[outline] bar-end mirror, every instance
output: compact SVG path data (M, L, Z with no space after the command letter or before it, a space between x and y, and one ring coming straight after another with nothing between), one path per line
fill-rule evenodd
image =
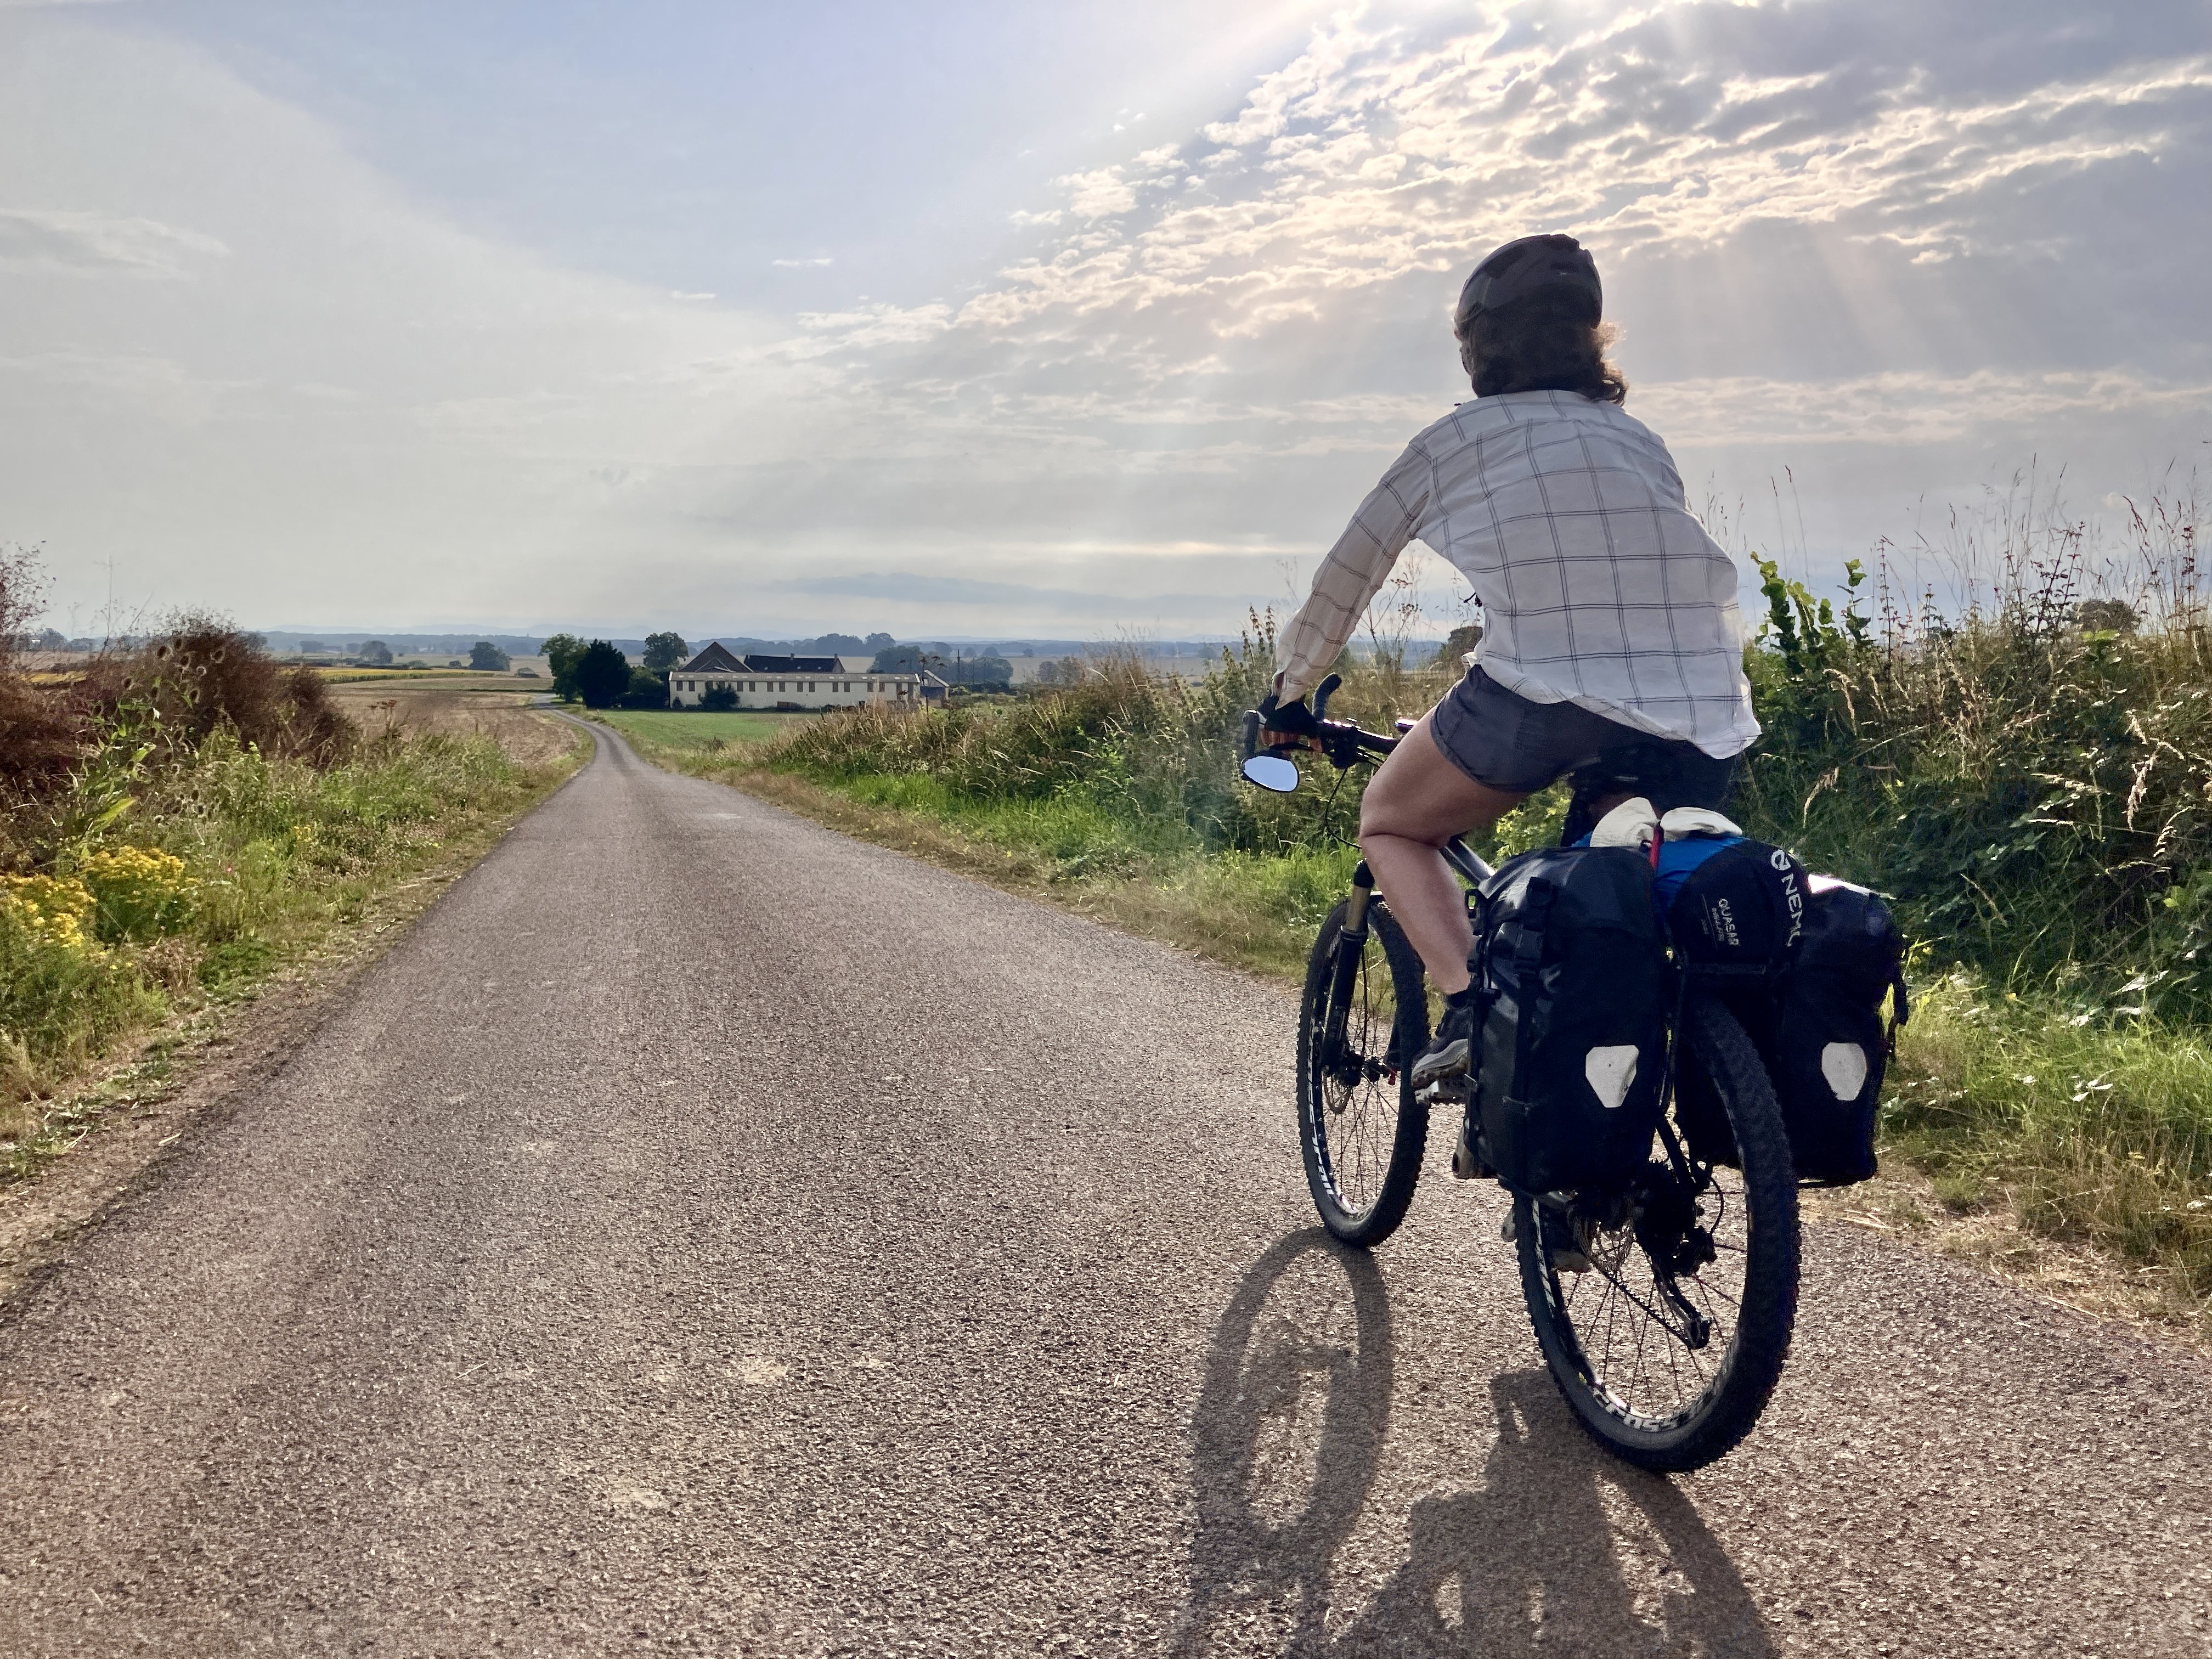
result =
M1242 769L1244 777L1255 785L1273 793L1293 793L1299 787L1300 775L1295 763L1281 756L1258 753L1245 759Z

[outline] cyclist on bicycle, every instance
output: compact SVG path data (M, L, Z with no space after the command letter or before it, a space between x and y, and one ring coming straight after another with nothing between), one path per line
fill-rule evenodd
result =
M1736 758L1758 735L1742 657L1736 567L1687 509L1677 471L1662 441L1621 409L1627 385L1606 358L1601 283L1592 258L1569 235L1534 235L1506 243L1478 264L1458 299L1454 331L1476 396L1418 434L1360 507L1317 572L1310 596L1280 638L1274 691L1261 709L1270 745L1310 741L1319 726L1304 697L1335 659L1407 543L1417 537L1450 561L1470 582L1484 617L1477 664L1412 731L1367 785L1358 837L1366 863L1447 1005L1435 1039L1413 1068L1417 1086L1468 1069L1474 1013L1468 963L1473 942L1462 889L1438 849L1451 836L1487 827L1528 795L1571 775L1579 801L1571 837L1617 802L1642 794L1657 809L1723 805Z

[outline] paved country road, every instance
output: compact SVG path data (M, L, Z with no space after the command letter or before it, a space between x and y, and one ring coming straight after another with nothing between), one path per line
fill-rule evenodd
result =
M599 756L341 996L307 1045L191 1130L163 1179L76 1244L0 1323L0 1655L1604 1654L2200 1655L2212 1650L2212 1367L1848 1229L1813 1232L1796 1357L1760 1432L1716 1469L1668 1482L1613 1465L1583 1440L1540 1370L1488 1194L1431 1169L1406 1231L1371 1259L1334 1251L1311 1226L1287 1103L1292 1005L1279 990L847 839L719 787L655 771L604 733Z

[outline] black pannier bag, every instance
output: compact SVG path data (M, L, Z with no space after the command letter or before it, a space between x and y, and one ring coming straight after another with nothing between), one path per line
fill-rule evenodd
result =
M1911 1012L1903 973L1904 940L1886 903L1871 891L1829 877L1811 877L1804 939L1765 1030L1753 1032L1779 1098L1798 1175L1804 1181L1826 1185L1847 1185L1872 1177L1878 1167L1874 1146L1876 1108L1893 1037L1882 1018L1883 1004L1894 991L1896 1023L1901 1025Z
M1715 976L1710 984L1741 1021L1762 1058L1780 1104L1798 1177L1807 1183L1837 1186L1863 1181L1875 1173L1875 1120L1893 1030L1883 1020L1883 1003L1894 993L1897 1024L1910 1014L1903 970L1904 941L1885 902L1870 891L1828 876L1803 876L1801 935L1784 970L1768 975ZM1714 1162L1735 1163L1732 1138L1714 1090L1686 1049L1682 1056L1679 1110L1692 1155ZM1681 912L1679 897L1669 916L1680 951L1691 954L1686 934L1706 937L1696 917Z
M1483 887L1474 969L1483 1002L1477 1065L1478 1113L1487 1156L1504 1185L1527 1194L1599 1188L1624 1182L1647 1158L1662 1105L1669 977L1646 856L1631 848L1546 848L1509 860Z

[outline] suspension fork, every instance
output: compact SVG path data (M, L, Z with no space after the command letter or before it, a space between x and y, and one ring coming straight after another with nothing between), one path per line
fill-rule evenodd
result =
M1374 878L1364 860L1355 866L1342 927L1337 942L1334 969L1330 977L1327 1006L1323 1012L1322 1057L1325 1066L1334 1066L1340 1060L1350 1001L1369 932L1369 915L1374 894Z

